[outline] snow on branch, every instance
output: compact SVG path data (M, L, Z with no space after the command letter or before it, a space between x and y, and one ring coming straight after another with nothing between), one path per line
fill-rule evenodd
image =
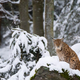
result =
M0 63L0 72L1 80L25 80L25 78L29 75L31 70L33 69L36 64L36 63L39 59L39 58L47 56L50 56L48 51L47 50L47 40L43 37L41 37L37 35L32 35L23 30L19 28L14 28L13 30L12 28L13 35L12 33L12 37L10 41L10 45L12 52L10 58L4 62Z
M20 22L20 18L19 20L17 15L20 13L18 13L14 15L9 11L5 10L1 4L0 5L0 12L4 13L4 16L0 16L0 18L8 18L6 19L11 20L15 23L13 24L16 24Z
M16 53L22 53L26 52L24 53L28 54L33 52L35 54L40 53L43 57L47 49L47 41L44 37L40 37L37 35L32 35L23 30L18 28L13 28L15 29L11 30L15 32L12 34L12 39L10 43L12 49L13 48L14 49L14 53L16 56ZM17 52L17 51L18 51L19 52Z
M20 2L20 0L16 1L6 0L0 0L0 3L4 3L9 2L13 4L19 4Z

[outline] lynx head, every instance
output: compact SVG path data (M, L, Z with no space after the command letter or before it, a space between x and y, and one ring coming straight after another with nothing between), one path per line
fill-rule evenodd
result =
M62 48L62 44L63 38L61 39L56 39L54 40L53 38L54 46L55 46L55 50L60 50L61 52Z

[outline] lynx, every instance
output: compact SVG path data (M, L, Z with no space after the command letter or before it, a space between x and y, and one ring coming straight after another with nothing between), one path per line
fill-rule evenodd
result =
M76 53L64 42L63 43L63 39L54 39L56 40L53 39L54 44L56 53L58 56L60 61L64 61L70 64L70 68L75 69L76 69L80 70L80 62L78 57Z

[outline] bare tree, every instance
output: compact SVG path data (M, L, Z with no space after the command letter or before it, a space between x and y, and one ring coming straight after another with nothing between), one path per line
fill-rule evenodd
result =
M20 14L20 28L21 28L29 32L29 25L28 18L29 20L28 11L28 0L20 0L19 8Z
M53 14L54 6L53 7L54 2L53 4L54 0L44 0L46 1L45 6L45 37L47 38L48 42L48 49L51 55L55 54L54 53L53 50L53 42L51 37L53 37Z
M33 30L35 34L37 34L41 36L44 36L43 23L43 4L44 0L33 0L33 18L34 30Z

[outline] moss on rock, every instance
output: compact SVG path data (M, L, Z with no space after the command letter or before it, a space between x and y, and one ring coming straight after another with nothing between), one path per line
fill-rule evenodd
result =
M69 71L62 69L63 73L59 73L59 72L55 70L53 71L49 71L49 68L45 67L42 66L41 68L37 70L35 75L33 77L32 76L30 80L80 80L80 77L76 75L72 76L69 75Z

